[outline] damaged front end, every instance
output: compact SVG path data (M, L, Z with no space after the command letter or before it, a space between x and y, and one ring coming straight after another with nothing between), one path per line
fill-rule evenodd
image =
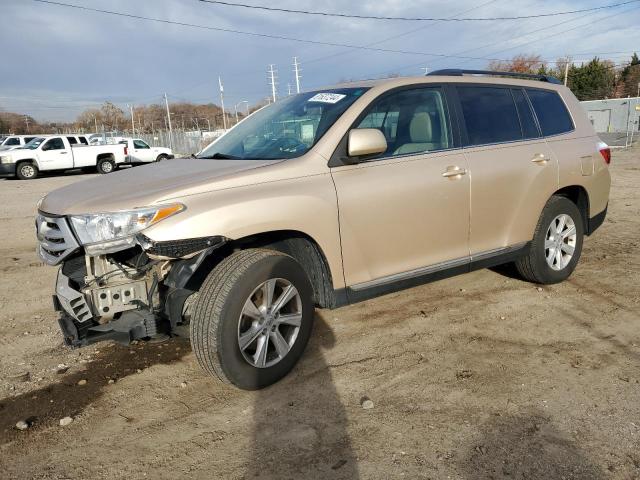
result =
M189 299L196 292L187 285L192 276L211 253L225 243L226 239L220 236L157 242L145 236L140 229L125 237L87 244L87 222L80 225L76 218L39 213L36 219L39 257L48 265L60 265L53 298L55 309L60 312L59 323L67 345L78 347L109 339L126 344L130 341L169 333L182 322Z

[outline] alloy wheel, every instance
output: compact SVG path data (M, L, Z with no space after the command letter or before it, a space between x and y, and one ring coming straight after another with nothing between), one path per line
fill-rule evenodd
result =
M282 360L289 352L297 339L302 320L302 300L298 291L292 283L285 279L275 278L266 281L257 287L245 302L239 319L238 330L238 345L245 360L251 365L258 368L265 368L273 366Z
M547 263L553 270L558 271L563 270L569 263L573 257L576 245L577 237L577 233L574 220L568 214L561 214L553 219L547 230L545 238L545 255Z

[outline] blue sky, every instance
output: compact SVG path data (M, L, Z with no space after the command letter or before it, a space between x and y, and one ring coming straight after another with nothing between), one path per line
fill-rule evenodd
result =
M297 55L302 65L302 88L309 89L349 79L374 78L390 74L419 75L423 70L450 67L484 68L491 58L508 58L519 53L534 53L552 61L567 53L578 61L596 55L623 63L634 50L640 50L640 2L597 12L525 20L481 22L405 22L333 18L268 12L208 4L195 0L60 0L78 5L202 25L308 39L316 41L363 45L422 53L405 54L368 51L263 38L163 24L84 11L25 0L1 0L0 5L2 58L0 81L0 109L30 114L40 120L71 120L82 110L110 100L120 105L158 103L166 91L171 101L218 102L218 75L223 77L227 109L243 99L254 103L270 94L266 70L270 63L278 68L279 94L286 95L288 82L293 85L292 58ZM595 1L462 0L455 2L404 0L364 0L357 2L294 0L247 0L243 3L301 9L384 16L475 17L515 16L589 8L623 0ZM467 56L475 59L433 57L426 53Z

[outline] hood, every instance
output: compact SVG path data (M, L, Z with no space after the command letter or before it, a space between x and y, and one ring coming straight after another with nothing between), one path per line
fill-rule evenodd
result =
M34 158L35 154L34 150L26 149L19 147L15 148L11 147L7 147L6 149L0 149L0 155L5 156L9 156L12 158L12 162L15 163L17 160Z
M236 174L279 162L282 160L215 160L177 159L126 169L72 184L49 193L43 200L39 210L43 212L58 215L93 213L126 210L158 203L165 199L206 192L229 186L237 186L255 182L247 178L244 183ZM224 180L236 179L230 184L223 184Z

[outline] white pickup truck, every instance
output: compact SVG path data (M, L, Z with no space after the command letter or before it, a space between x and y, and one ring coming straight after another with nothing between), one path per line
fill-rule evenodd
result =
M49 137L37 137L21 148L0 153L0 176L15 176L22 180L35 179L40 171L64 170L91 167L104 174L112 172L121 164L125 163L128 151L126 145L109 145L89 146L81 144L71 144L67 136L53 136Z
M146 142L141 139L135 138L124 138L119 143L127 146L128 150L127 163L134 164L149 163L174 158L172 150L164 147L150 147Z

